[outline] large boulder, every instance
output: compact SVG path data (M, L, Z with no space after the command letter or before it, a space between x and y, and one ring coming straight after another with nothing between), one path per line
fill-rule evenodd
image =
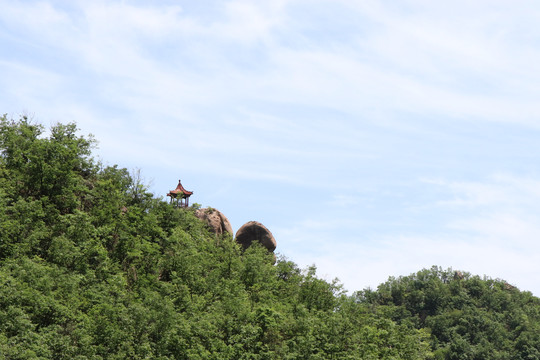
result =
M235 240L245 248L249 247L253 241L257 241L271 252L275 251L276 245L276 241L271 232L262 224L258 222L254 221L250 221L246 223L237 231Z
M228 219L219 211L210 207L208 208L199 209L195 211L195 215L200 219L204 221L210 229L213 232L217 235L221 235L225 233L229 233L232 237L233 233L232 227Z

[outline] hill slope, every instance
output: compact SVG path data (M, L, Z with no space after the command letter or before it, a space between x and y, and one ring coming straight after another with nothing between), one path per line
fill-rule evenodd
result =
M47 138L41 126L24 119L13 121L2 117L0 126L0 358L11 359L309 359L376 359L481 358L485 353L490 358L535 358L538 347L539 302L529 294L504 288L504 283L472 277L448 281L439 270L421 272L409 278L392 279L375 291L367 290L346 297L337 281L327 282L316 277L315 268L301 270L292 262L282 257L273 265L273 256L257 244L244 250L228 236L215 237L194 214L194 209L177 209L155 197L125 169L97 164L91 155L93 139L78 136L75 124L53 126Z

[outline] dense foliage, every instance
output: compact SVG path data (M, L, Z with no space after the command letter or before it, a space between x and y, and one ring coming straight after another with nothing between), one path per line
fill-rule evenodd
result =
M283 257L273 264L273 257L264 248L255 245L244 251L229 237L215 237L194 215L192 209L178 209L153 196L139 180L125 169L98 163L91 156L93 139L78 136L75 124L58 124L46 132L43 127L24 118L14 122L3 116L0 123L0 359L382 359L539 359L539 303L537 298L509 287L503 282L469 277L453 278L451 273L435 269L399 279L392 279L375 291L367 290L347 297L338 283L318 279L314 268L302 270Z
M521 292L504 281L482 278L458 271L444 270L434 267L406 277L393 278L378 287L377 291L365 290L355 294L357 301L370 306L399 324L409 324L417 328L429 330L431 334L431 345L436 359L540 359L540 300L528 292Z

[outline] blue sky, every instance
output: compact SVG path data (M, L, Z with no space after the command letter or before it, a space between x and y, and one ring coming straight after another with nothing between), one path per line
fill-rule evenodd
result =
M156 195L165 195L181 178L185 188L195 191L191 201L222 210L236 230L248 220L260 221L272 231L278 242L277 251L304 267L315 263L322 278L338 277L349 291L376 286L391 276L405 275L436 264L504 280L540 296L540 105L540 4L535 1L459 1L449 2L419 1L328 1L276 0L269 2L240 0L226 1L14 1L0 0L0 112L16 118L23 113L46 125L76 121L83 134L93 133L100 143L95 154L107 163L140 170Z

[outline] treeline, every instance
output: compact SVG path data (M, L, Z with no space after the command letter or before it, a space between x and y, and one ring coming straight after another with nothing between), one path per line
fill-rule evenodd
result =
M56 124L49 131L27 119L11 120L3 116L0 122L0 359L377 359L539 359L540 300L499 280L482 279L435 268L407 277L391 279L376 290L366 290L347 296L338 281L330 282L318 279L314 268L304 269L282 257L273 265L273 256L260 246L253 246L244 251L229 237L215 237L193 213L193 209L177 209L151 194L138 177L117 166L105 166L92 158L93 138L78 136L75 124Z

